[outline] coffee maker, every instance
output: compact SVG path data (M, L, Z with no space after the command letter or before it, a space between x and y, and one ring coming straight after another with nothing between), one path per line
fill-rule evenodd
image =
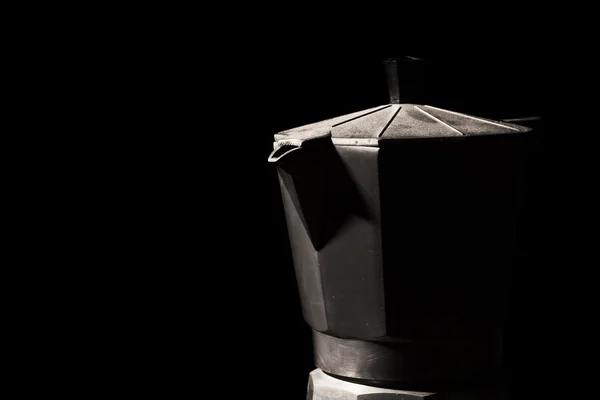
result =
M525 125L474 116L422 103L420 59L400 57L385 61L391 103L276 133L269 160L277 169L304 320L312 328L315 370L309 376L307 400L368 398L372 400L395 398L453 397L495 398L503 392L494 384L502 366L502 337L506 313L507 291L517 223L523 158L535 129Z

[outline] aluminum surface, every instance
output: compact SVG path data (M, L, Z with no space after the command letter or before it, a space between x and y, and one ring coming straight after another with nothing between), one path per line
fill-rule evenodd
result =
M330 400L334 399L339 400L507 400L509 397L507 391L500 385L490 387L467 390L441 392L415 391L381 388L350 382L336 378L326 374L321 369L314 369L309 376L309 382L307 386L307 400Z
M334 144L352 145L377 144L383 140L421 138L443 138L469 136L496 135L522 133L532 131L529 127L504 121L497 121L447 110L427 105L415 104L389 104L284 131L274 135L275 142L301 135L307 131L318 129L330 129Z

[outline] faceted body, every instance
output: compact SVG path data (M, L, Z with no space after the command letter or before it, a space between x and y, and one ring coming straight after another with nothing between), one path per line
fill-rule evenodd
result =
M389 105L284 132L275 136L277 141L289 140L301 131L300 149L278 159L278 168L291 247L305 319L315 332L316 365L329 373L355 378L386 381L445 380L469 380L481 372L498 367L500 335L518 211L520 160L529 129L520 126L466 116L432 107L412 105ZM330 138L319 135L319 141L310 144L310 130L330 128ZM360 356L345 350L345 346L364 349Z

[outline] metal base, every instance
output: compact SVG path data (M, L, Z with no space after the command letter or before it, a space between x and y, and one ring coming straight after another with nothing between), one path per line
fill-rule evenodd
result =
M382 388L354 383L335 378L325 373L320 369L315 369L310 373L306 400L409 400L508 400L508 394L498 388L493 389L453 392L420 392L390 389Z
M418 390L445 390L449 387L463 386L486 379L498 369L500 363L498 347L495 343L483 341L474 342L436 342L426 341L378 342L339 338L313 331L313 339L315 359L315 366L330 374L340 377L368 381L380 387L385 387L393 383L400 383L405 387Z

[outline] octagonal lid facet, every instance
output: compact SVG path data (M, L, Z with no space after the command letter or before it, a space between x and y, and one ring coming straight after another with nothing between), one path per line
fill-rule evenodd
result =
M497 121L456 112L426 105L410 104L388 104L287 130L274 135L275 141L286 139L296 133L318 129L327 128L331 129L331 136L334 143L341 145L363 145L377 146L380 140L420 138L437 138L471 136L510 134L529 132L531 128L503 121Z

